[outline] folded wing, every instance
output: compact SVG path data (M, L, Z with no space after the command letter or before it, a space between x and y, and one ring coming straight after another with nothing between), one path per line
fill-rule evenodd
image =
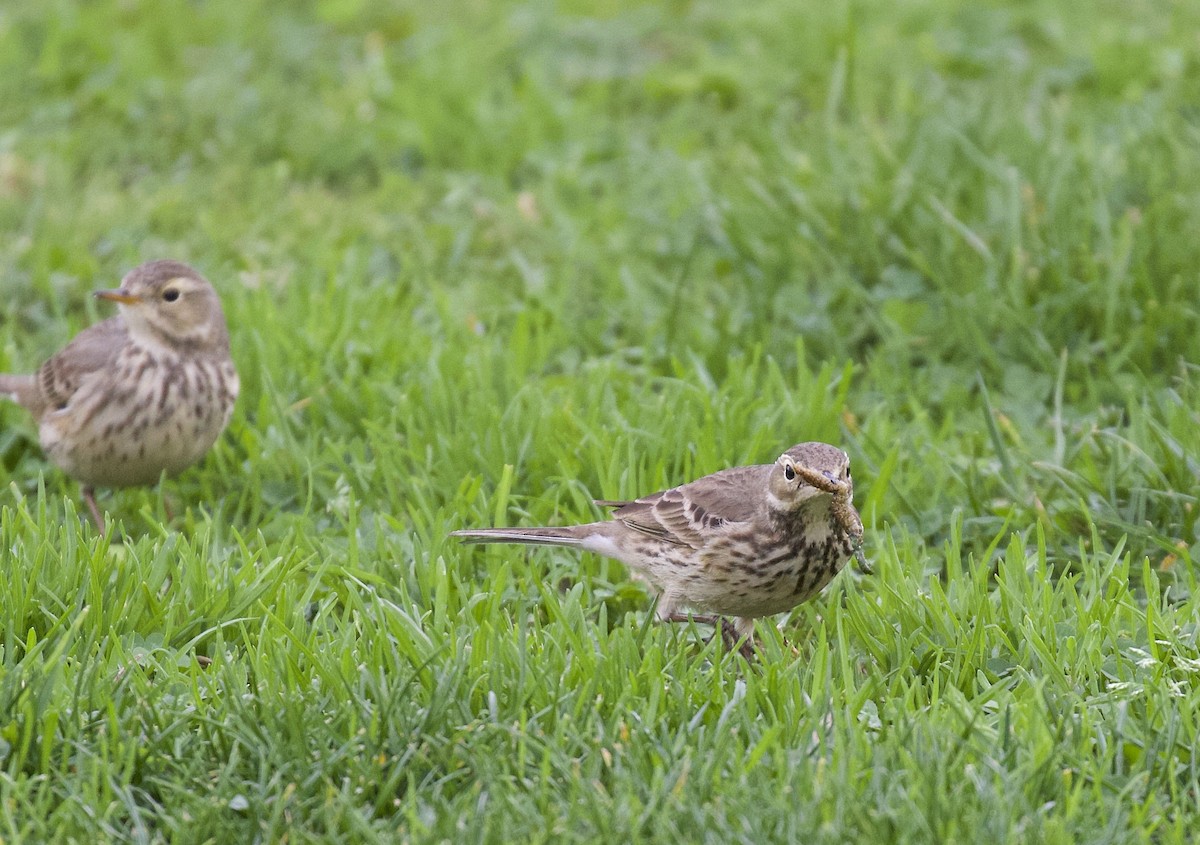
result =
M666 542L697 549L704 546L715 533L724 533L730 526L751 520L763 503L763 495L772 465L760 465L727 469L686 484L627 502L597 501L597 505L615 507L612 517L633 529Z

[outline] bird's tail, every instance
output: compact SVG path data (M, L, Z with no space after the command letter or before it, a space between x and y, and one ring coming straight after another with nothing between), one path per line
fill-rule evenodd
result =
M466 543L504 543L563 546L573 547L582 545L584 537L577 526L560 527L499 528L491 529L470 529L451 532L449 536L458 537Z

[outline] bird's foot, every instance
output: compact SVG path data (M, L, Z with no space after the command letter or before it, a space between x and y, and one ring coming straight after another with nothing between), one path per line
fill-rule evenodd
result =
M724 617L719 617L718 622L723 641L727 647L732 650L736 649L741 656L749 662L753 662L756 658L755 645L753 631L744 634L739 631L735 623Z

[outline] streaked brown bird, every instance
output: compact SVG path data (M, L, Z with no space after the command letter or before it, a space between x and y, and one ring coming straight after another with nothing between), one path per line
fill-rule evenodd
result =
M117 303L119 315L85 329L32 375L0 375L0 393L28 409L38 423L40 444L53 464L81 482L83 500L102 535L105 523L94 498L94 487L121 487L154 484L164 474L174 476L204 456L229 422L240 383L232 360L224 315L216 291L200 273L179 261L159 260L139 265L124 277L118 289L98 291L94 296Z
M659 591L657 615L662 621L695 621L718 625L726 642L752 657L753 619L786 611L817 594L861 546L864 526L852 503L853 489L848 455L839 448L820 442L806 442L790 448L773 464L730 468L674 488L627 502L596 502L615 508L609 520L575 526L460 530L451 533L469 543L511 543L577 547L619 560L647 578ZM681 608L702 611L705 615L688 616ZM723 617L736 617L732 625Z

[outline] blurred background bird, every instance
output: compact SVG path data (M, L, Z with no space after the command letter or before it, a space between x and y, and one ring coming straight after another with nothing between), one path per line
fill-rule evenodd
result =
M192 267L172 259L144 263L127 274L117 289L97 291L97 298L117 303L119 314L84 330L31 375L0 375L0 394L25 407L37 421L41 446L54 464L81 483L83 498L98 529L104 534L104 519L94 499L94 487L122 487L153 484L164 474L174 476L203 457L228 424L239 389L238 377L231 357L227 327L218 296L208 281Z

